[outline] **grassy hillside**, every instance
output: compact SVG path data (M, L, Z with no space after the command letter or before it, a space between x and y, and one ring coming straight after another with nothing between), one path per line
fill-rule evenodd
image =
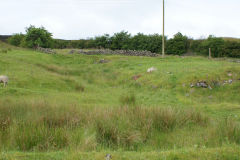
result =
M103 55L90 56L84 55L69 55L67 50L58 50L56 55L49 55L35 51L12 47L0 42L0 75L7 75L11 79L7 88L0 87L0 149L2 153L0 157L7 159L46 159L103 159L105 153L112 153L115 159L157 159L161 157L168 159L236 159L240 156L239 150L240 138L240 100L239 96L240 86L240 64L226 59L215 59L211 60L201 57L175 57L171 56L164 58L135 57ZM191 83L195 84L199 81L205 81L213 88L190 87ZM145 72L151 67L156 67L157 71L150 73ZM98 63L102 59L106 59L107 63ZM232 83L223 84L231 79Z
M223 37L224 40L229 41L233 41L240 42L240 38L236 38L228 37Z

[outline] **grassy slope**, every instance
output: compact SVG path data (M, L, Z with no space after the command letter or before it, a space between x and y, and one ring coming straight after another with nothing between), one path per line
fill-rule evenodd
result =
M202 112L215 119L222 119L230 116L240 121L240 99L238 94L240 90L240 65L226 60L210 60L200 57L189 57L185 58L173 57L168 57L164 59L158 58L117 56L100 56L72 55L63 54L53 55L48 55L28 50L14 48L7 53L0 53L0 74L4 74L10 76L10 82L8 88L1 88L0 93L0 101L4 104L15 105L19 103L33 104L44 103L55 106L72 105L83 108L96 107L118 107L127 104L123 99L128 95L133 95L136 99L136 106L153 107L173 107L186 108L193 107ZM138 159L141 157L146 157L143 159L155 159L162 154L167 154L169 159L174 159L175 156L181 159L192 159L197 157L201 157L207 159L228 159L239 157L238 147L234 145L230 144L226 147L213 149L205 148L200 151L188 148L202 142L201 135L205 133L203 127L192 131L188 129L182 129L172 133L163 134L161 138L152 140L144 147L140 150L147 151L154 149L149 146L156 141L164 141L158 145L164 143L169 143L168 149L174 149L173 145L178 148L183 145L182 151L178 151L170 150L165 153L150 152L138 153L128 153L119 151L113 154L122 159L126 159L130 155L131 159ZM235 79L233 84L213 88L213 90L189 87L190 83L200 80L205 80L209 82L229 80L230 79ZM42 154L37 155L38 159L45 158L52 156L56 159L74 159L79 158L79 154L66 152L60 152L62 153ZM7 159L21 159L16 157L19 155L24 159L27 157L36 158L34 154L16 153L10 153L2 154L2 157L7 156ZM83 155L91 159L102 159L104 152L98 153L87 153ZM146 73L147 68L155 66L158 70L150 75ZM99 64L98 61L104 58L111 62L104 64ZM0 42L0 48L13 48ZM135 75L142 75L137 81L131 79ZM230 71L234 77L227 76ZM215 154L217 149L220 154ZM193 136L194 133L199 136Z

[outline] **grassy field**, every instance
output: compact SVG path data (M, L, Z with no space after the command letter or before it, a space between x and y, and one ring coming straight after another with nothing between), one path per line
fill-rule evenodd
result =
M105 56L101 55L91 56L74 54L68 55L69 50L56 50L60 54L50 55L30 50L13 47L0 42L0 75L7 75L10 79L9 85L5 88L1 85L0 90L0 159L57 159L66 159L70 160L77 159L104 159L105 153L111 153L114 159L128 160L133 159L147 159L151 160L160 159L172 160L183 159L195 159L238 160L240 156L240 100L239 96L240 86L240 64L228 59L209 59L202 57L187 57L169 56L164 59L160 58L116 56L111 55ZM199 81L206 81L212 88L189 87ZM150 73L146 72L149 67L156 67L157 71ZM98 63L102 59L106 59L108 63ZM223 85L224 82L230 80L234 82Z

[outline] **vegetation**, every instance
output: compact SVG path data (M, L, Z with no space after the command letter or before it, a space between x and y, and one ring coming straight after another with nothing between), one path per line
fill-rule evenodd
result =
M240 117L239 106L240 100L238 95L240 84L239 64L227 60L217 59L209 60L203 57L190 57L180 58L176 56L169 56L163 59L162 58L115 56L67 54L70 50L56 50L59 54L49 55L31 50L14 47L0 42L0 50L7 50L7 54L0 53L1 74L9 76L10 82L6 88L0 87L0 159L103 159L106 153L111 153L115 159L157 159L161 158L170 160L177 159L235 159L239 158L240 132ZM195 87L191 88L189 84L204 81L211 85L212 89ZM158 70L151 73L146 73L147 69L153 66ZM234 80L232 84L221 84L228 79ZM108 63L97 63L102 59L107 59Z
M189 47L189 42L187 36L183 36L180 32L176 34L175 33L174 38L173 38L167 41L167 51L165 51L169 54L181 55L185 53L187 53L187 51Z
M48 48L57 48L55 49L73 48L88 49L99 48L117 50L145 50L150 51L154 53L161 53L162 49L162 35L156 34L149 35L145 35L141 33L133 36L126 31L122 31L111 36L108 33L102 36L98 36L94 38L77 40L68 40L52 39L52 34L47 31L44 27L38 28L31 26L26 29L26 35L21 34L16 34L9 38L8 41L11 45L33 48L39 47ZM166 46L166 50L167 54L172 55L182 55L190 51L198 54L205 55L205 56L209 54L209 48L211 48L213 58L214 57L232 57L236 58L240 57L240 42L238 39L228 38L218 38L211 35L206 39L198 40L194 40L190 39L186 36L179 32L180 33L175 34L173 38L169 39L165 36Z
M23 44L24 42L24 45L30 48L34 48L39 47L48 48L52 46L52 34L47 31L44 27L39 28L35 28L37 27L31 25L31 26L26 29L26 34Z
M15 46L20 46L20 45L24 39L24 35L20 33L21 34L16 34L12 36L8 39L8 43Z

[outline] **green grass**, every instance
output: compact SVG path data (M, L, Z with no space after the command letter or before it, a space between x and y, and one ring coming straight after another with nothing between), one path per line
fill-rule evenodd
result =
M240 63L231 62L226 59L209 59L202 57L188 57L168 56L164 58L134 57L110 55L106 56L102 55L89 56L85 55L71 55L67 54L69 50L56 50L60 54L50 55L34 51L10 46L0 41L0 74L9 76L10 81L7 87L0 86L0 152L0 159L103 159L105 154L109 152L117 159L198 159L235 159L239 158L240 132L240 100L239 96L240 80ZM200 80L207 81L214 89L191 88L189 84L198 82ZM217 85L218 82L222 82L230 79L234 80L232 84ZM155 67L158 71L151 73L145 73L149 67ZM108 59L108 63L103 64L97 63L102 59Z

